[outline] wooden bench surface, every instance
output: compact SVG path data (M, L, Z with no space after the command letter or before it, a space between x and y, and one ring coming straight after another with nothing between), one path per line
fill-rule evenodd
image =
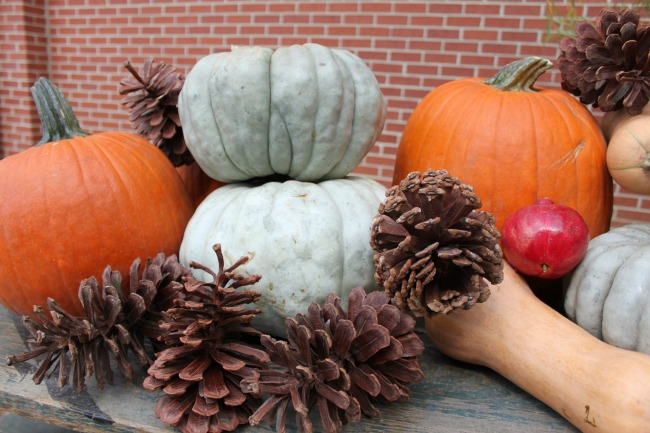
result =
M381 418L363 418L361 422L345 426L342 433L357 432L400 432L469 433L474 432L493 433L546 433L579 432L573 426L545 405L492 371L452 360L433 348L426 335L421 333L426 349L419 360L426 379L410 387L411 395L409 400L380 406ZM87 380L87 389L81 394L77 394L68 386L60 389L53 378L36 387L31 378L37 366L34 360L10 367L0 362L0 411L11 412L55 425L86 432L133 432L170 433L178 430L166 426L154 416L153 407L160 394L144 390L140 385L145 373L143 371L134 383L125 382L116 370L116 383L101 390L96 387L93 379ZM0 354L3 360L7 355L20 353L26 350L25 340L28 336L21 323L19 317L0 306ZM274 432L272 425L239 428L236 432ZM315 430L320 431L318 419L314 417ZM298 431L292 423L288 431Z

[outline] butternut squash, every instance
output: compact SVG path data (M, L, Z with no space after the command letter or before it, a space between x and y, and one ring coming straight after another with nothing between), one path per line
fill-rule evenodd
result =
M492 293L488 300L469 309L448 315L438 315L425 319L426 332L441 351L452 358L490 368L551 407L584 433L650 432L650 355L621 349L602 342L536 298L524 281L510 266L506 264L503 283L491 287Z

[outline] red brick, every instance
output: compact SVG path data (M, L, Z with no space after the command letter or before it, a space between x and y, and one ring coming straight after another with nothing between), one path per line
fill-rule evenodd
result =
M453 14L457 14L462 13L462 8L463 8L462 4L456 4L445 2L432 2L434 1L428 3L428 8L427 12L430 13L446 15Z
M627 221L632 222L632 221L641 222L650 222L650 213L641 211L635 211L623 209L616 209L615 214L616 219L623 221Z
M390 14L392 15L381 15L377 16L377 20L376 21L378 25L399 25L403 26L408 25L409 19L408 15L396 15Z
M640 200L636 197L630 197L618 195L618 196L614 197L614 205L617 206L631 208L637 208Z
M240 7L241 12L250 13L258 13L265 12L267 7L265 3L266 2L251 2L247 3L242 3Z
M426 2L419 3L415 2L411 3L404 3L398 2L394 4L394 9L396 13L422 14L427 12L427 7Z
M488 4L482 3L484 4L467 4L465 7L465 14L473 14L486 16L493 15L500 15L501 5L497 4Z
M386 1L386 3L382 2L372 3L362 3L360 8L361 12L371 12L369 13L378 12L392 12L392 5Z
M428 15L419 15L410 17L411 25L420 26L430 27L432 26L439 27L443 26L444 21L444 17L440 16Z
M499 33L496 31L487 30L483 30L465 29L462 34L463 34L462 38L464 41L471 40L476 40L484 42L487 41L497 41L498 39Z
M390 37L390 29L387 27L359 27L359 36L370 37Z
M343 18L343 22L349 24L370 25L374 23L374 16L366 14L346 14L342 16Z
M396 27L391 30L391 36L398 38L422 38L424 35L424 29L415 27Z
M253 16L253 22L259 24L275 24L280 22L280 16L278 15L257 15Z
M542 11L542 5L505 5L504 10L504 15L515 16L535 16L537 17L542 16L541 9Z
M271 3L269 6L269 10L270 12L279 13L284 13L291 12L295 11L295 6L297 2L291 2L289 3Z
M344 17L342 15L336 14L318 14L314 16L313 17L313 22L315 23L324 24L328 24L341 23Z
M303 2L298 4L298 10L302 12L325 12L327 9L327 4L323 2Z
M375 47L379 49L391 49L396 50L401 49L405 49L406 45L406 41L397 39L377 39L375 42Z
M326 4L328 5L327 10L331 12L356 12L358 9L358 4L354 2L333 2Z
M460 30L456 29L442 28L431 28L426 30L426 39L445 39L456 40L460 39L460 34L461 34Z
M460 52L475 53L478 51L478 43L464 42L452 42L448 41L444 43L444 49L450 52L456 53Z
M481 17L455 16L446 16L446 26L457 27L464 27L468 29L476 28L480 27L481 23Z
M499 28L518 29L522 27L522 20L518 18L506 17L501 17L485 16L484 23L485 27L494 28ZM524 21L527 23L529 20Z

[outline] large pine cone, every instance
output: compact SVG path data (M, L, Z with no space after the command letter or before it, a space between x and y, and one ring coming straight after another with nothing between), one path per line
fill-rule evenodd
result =
M423 173L415 172L411 173L397 185L389 189L371 228L371 245L376 252L374 256L376 267L375 279L393 299L393 303L402 309L409 310L417 317L449 312L459 308L469 309L476 303L485 301L489 295L488 281L495 285L503 279L503 255L498 242L500 237L492 214L476 210L481 207L481 202L471 186L465 185L444 170L430 170Z
M423 378L416 358L424 349L423 343L413 331L415 320L389 303L390 299L384 292L373 292L367 295L362 287L356 287L349 296L347 313L341 306L340 299L332 295L328 296L323 307L314 302L306 313L286 320L287 341L277 340L267 335L262 337L262 343L274 364L282 368L261 370L259 379L242 381L242 386L245 391L269 396L249 420L252 426L267 418L275 416L277 432L284 432L288 406L293 405L301 432L313 432L313 427L308 415L313 408L317 407L324 432L338 432L344 424L359 421L361 415L380 416L372 401L395 401L409 396L408 385Z
M560 43L561 53L557 60L562 78L562 87L578 97L583 104L591 104L606 112L625 108L630 115L639 114L650 98L650 30L648 25L639 25L640 16L637 11L630 9L623 10L619 13L604 8L594 24L584 21L579 23L576 30L577 37L564 37Z

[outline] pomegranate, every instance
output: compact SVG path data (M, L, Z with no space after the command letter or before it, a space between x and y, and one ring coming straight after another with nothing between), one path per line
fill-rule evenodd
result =
M512 214L504 223L502 230L502 248L507 261L518 271L526 275L548 279L560 278L575 268L585 255L589 241L589 232L586 223L580 214L572 208L558 204L547 198L542 198Z

